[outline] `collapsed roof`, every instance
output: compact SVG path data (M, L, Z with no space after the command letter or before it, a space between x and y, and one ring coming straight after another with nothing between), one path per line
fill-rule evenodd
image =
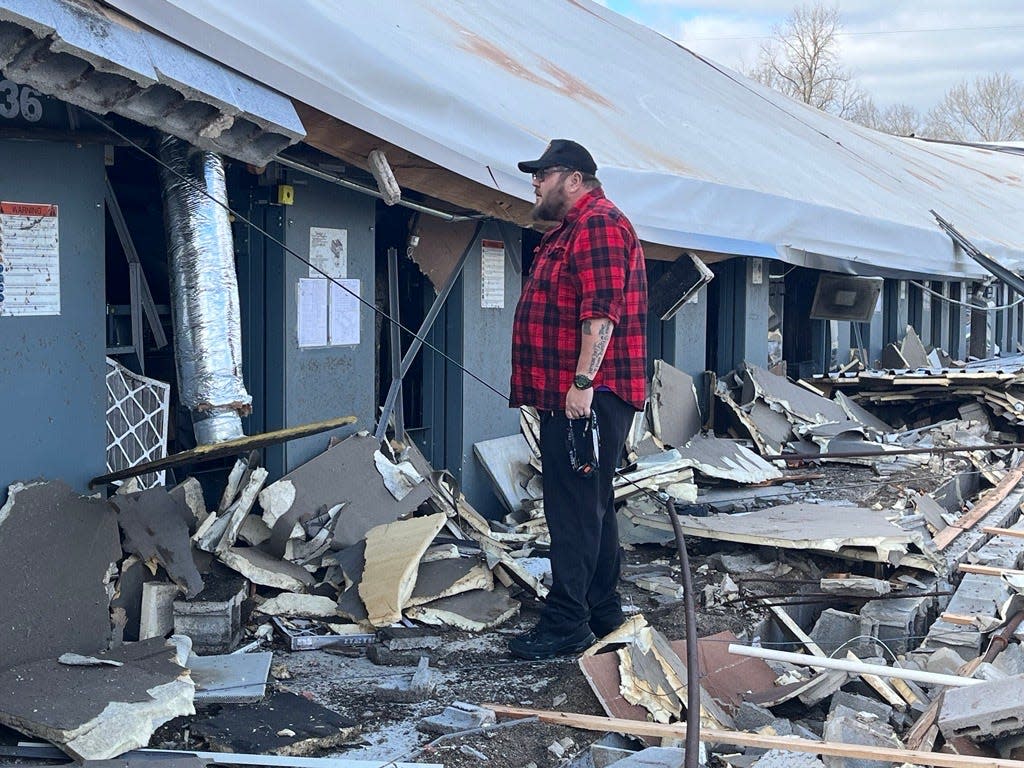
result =
M111 112L160 129L200 147L250 163L263 164L304 135L302 125L289 99L171 40L147 30L90 0L0 0L0 72L10 79L102 115Z
M515 161L538 156L549 137L575 137L593 151L609 194L631 218L644 241L707 252L765 257L834 271L895 276L922 274L964 279L986 274L939 231L928 209L943 214L992 257L1015 270L1024 260L1024 237L1014 215L1024 201L1020 157L993 149L898 138L858 126L797 103L588 0L510 4L497 0L442 4L421 0L390 4L296 2L255 5L199 0L108 0L110 5L302 103L480 185L479 189L532 202L530 180L516 170Z

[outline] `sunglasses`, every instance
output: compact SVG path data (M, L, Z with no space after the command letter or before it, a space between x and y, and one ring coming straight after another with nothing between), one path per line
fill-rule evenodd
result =
M549 176L554 173L574 172L574 169L560 166L551 167L540 169L532 173L532 178L534 182L541 183Z

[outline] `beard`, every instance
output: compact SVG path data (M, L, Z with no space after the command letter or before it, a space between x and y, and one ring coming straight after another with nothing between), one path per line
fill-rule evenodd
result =
M558 186L551 189L536 203L531 211L531 217L536 221L560 221L568 210L567 199L563 181Z

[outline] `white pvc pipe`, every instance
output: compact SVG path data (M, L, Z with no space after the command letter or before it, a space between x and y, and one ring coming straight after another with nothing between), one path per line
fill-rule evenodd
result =
M858 674L867 674L888 678L896 678L934 685L941 685L953 687L964 687L985 682L983 680L902 668L876 665L829 657L820 657L756 647L734 644L729 644L728 651L732 654L770 660L780 661L817 668L833 669Z

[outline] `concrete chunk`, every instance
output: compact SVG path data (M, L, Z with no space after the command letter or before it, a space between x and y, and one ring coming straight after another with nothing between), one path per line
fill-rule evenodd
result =
M923 637L928 627L928 615L934 598L924 597L869 601L861 608L860 615L863 619L876 623L876 637L887 645L891 653L902 654L914 649L920 644L919 638Z
M876 646L868 638L875 636L878 630L878 622L869 617L840 611L830 608L822 612L809 635L826 654L832 655L841 650L852 651L859 657L876 655Z
M789 752L773 749L765 753L753 764L752 768L825 768L824 763L812 754Z
M142 594L139 633L139 639L143 640L153 637L166 637L174 628L174 602L181 594L181 590L177 584L154 582L148 582L142 585Z
M618 768L676 768L684 764L685 750L671 747L648 747L633 753L618 761L614 765Z
M870 713L859 713L841 705L833 709L826 720L824 730L824 741L861 745L869 747L873 746L898 749L902 749L903 745L895 735L892 727ZM890 768L892 762L833 756L822 756L826 768Z
M947 690L937 722L940 730L947 739L965 737L979 741L984 741L1024 732L1024 709L1020 706L1024 698L1024 677L1009 677L1001 680Z
M840 706L844 706L856 712L867 712L875 715L881 720L885 722L891 721L894 708L875 699L844 691L839 691L833 697L830 704L830 712Z
M494 711L471 704L456 701L450 706L446 707L442 714L426 717L420 720L416 727L421 731L428 733L445 734L481 727L496 722Z

